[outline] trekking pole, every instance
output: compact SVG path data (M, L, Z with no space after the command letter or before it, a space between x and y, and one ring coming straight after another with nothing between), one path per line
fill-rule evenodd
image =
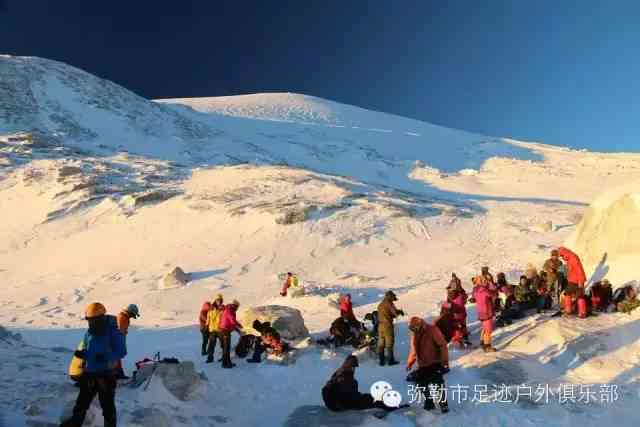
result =
M157 352L154 356L154 361L151 374L150 375L143 389L145 391L147 390L150 384L153 377L158 364L159 364L160 358L160 352Z

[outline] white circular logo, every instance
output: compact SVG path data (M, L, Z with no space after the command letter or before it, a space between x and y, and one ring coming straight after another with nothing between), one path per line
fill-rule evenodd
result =
M388 390L390 391L385 392L383 396L383 402L386 406L391 407L397 408L401 405L402 398L401 394L397 391L393 390Z
M370 393L374 399L374 401L382 401L384 394L388 391L392 390L392 386L388 382L382 381L377 381L372 385L370 389Z

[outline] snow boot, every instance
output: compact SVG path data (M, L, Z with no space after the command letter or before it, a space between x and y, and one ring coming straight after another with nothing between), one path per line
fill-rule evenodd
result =
M236 366L236 364L232 363L227 365L222 365L222 368L226 369L230 369Z
M496 352L497 350L496 348L490 345L485 344L483 349L485 353L492 352Z
M391 350L387 353L389 353L389 356L387 364L390 366L396 365L400 363L395 359L394 355L393 350Z
M384 351L382 351L378 353L379 359L379 365L381 366L385 366L385 362L386 363Z
M208 357L206 360L207 365L208 364L213 363L213 359L212 357Z

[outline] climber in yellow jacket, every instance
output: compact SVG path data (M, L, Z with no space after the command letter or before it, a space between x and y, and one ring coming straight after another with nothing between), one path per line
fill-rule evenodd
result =
M212 303L208 312L206 326L208 330L209 334L206 363L212 363L214 358L214 350L219 337L221 339L220 322L224 311L223 298L222 294L218 294Z

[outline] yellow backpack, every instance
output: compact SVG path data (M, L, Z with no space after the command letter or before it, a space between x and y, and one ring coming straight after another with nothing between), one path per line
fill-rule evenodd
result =
M85 364L84 360L78 358L74 355L71 360L68 371L69 376L74 377L78 377L82 375L84 371ZM84 337L78 345L77 350L84 350Z

